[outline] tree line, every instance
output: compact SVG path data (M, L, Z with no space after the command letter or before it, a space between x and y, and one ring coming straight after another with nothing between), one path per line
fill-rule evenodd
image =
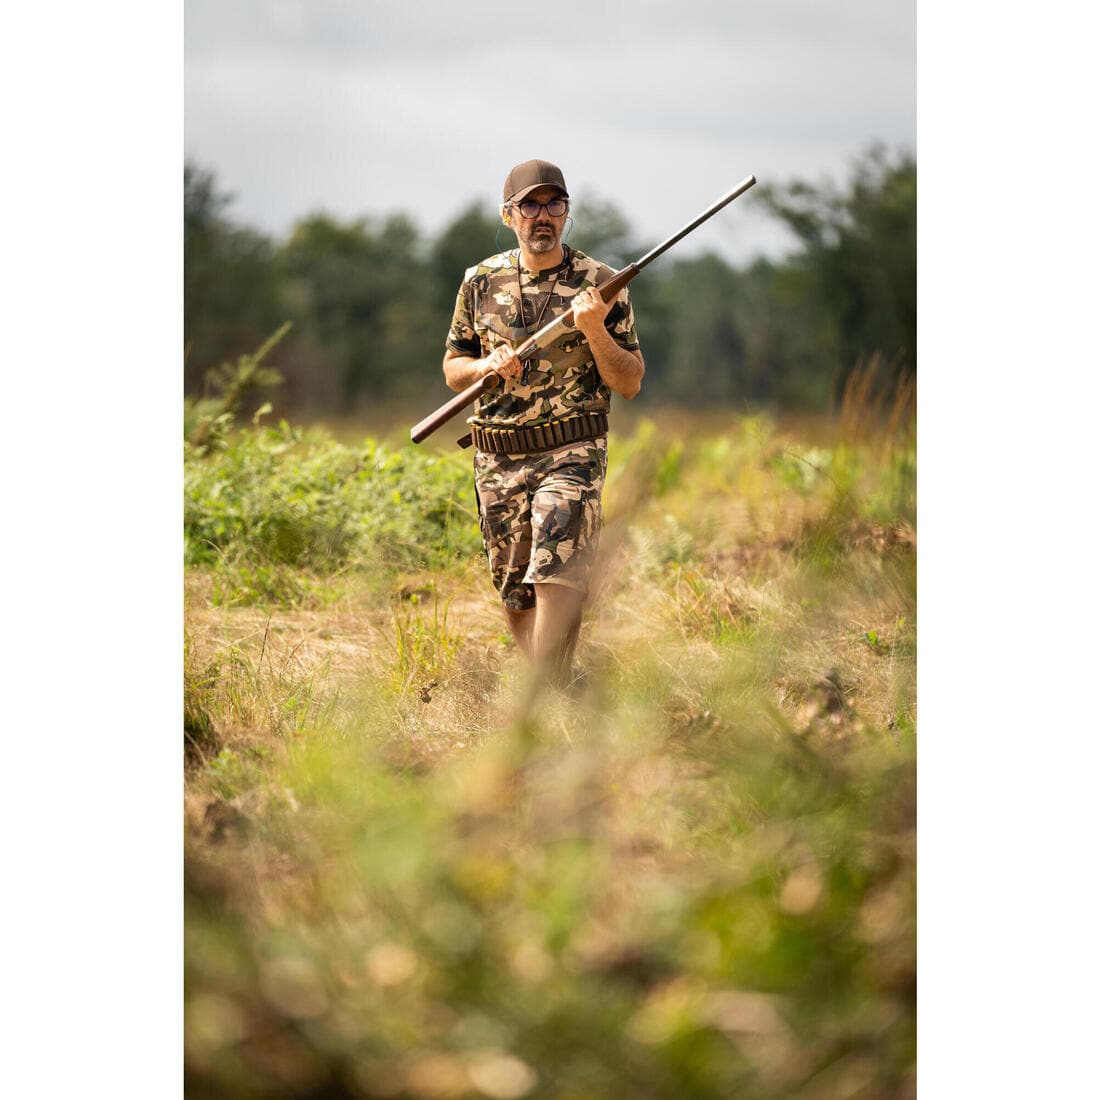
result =
M822 409L836 402L851 371L875 354L881 356L883 385L891 385L916 370L916 163L911 154L875 146L860 155L846 183L760 184L741 201L755 201L791 229L799 247L781 260L759 259L741 268L711 252L679 258L672 253L630 285L647 366L644 400ZM515 243L492 209L472 203L431 239L404 213L342 221L320 213L301 218L282 241L237 223L228 212L232 200L209 170L189 161L184 168L184 393L200 397L218 366L258 347L288 320L292 329L268 357L285 379L278 398L281 413L353 414L375 400L418 398L441 389L440 360L458 286L466 267ZM573 205L569 243L618 268L659 242L640 239L613 202L581 199Z

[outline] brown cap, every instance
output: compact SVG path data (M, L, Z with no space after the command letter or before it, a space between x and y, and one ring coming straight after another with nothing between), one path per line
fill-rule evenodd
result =
M564 196L568 196L563 174L557 166L547 161L535 159L520 163L509 172L504 185L503 194L503 202L518 202L535 189L545 186L553 186L559 188Z

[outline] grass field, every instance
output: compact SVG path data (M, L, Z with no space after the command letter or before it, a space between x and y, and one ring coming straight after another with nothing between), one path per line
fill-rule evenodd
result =
M612 435L601 565L577 654L590 680L571 696L533 685L505 632L479 548L467 453L403 447L286 426L238 428L186 453L185 796L187 1096L200 1097L782 1098L915 1096L915 452L910 409L881 410L855 399L819 431L747 415L660 428L643 419Z

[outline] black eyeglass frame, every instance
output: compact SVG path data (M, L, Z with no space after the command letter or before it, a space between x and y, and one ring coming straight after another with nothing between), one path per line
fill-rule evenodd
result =
M540 203L532 199L525 199L517 203L510 203L509 206L516 209L527 220L534 220L544 208L549 217L562 217L569 211L569 199L558 196L545 203ZM563 206L559 213L552 212L550 207L558 202ZM530 209L535 208L529 214L524 211L525 206Z

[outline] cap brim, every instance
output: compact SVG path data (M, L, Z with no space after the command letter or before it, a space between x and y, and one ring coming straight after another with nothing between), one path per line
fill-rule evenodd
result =
M568 192L561 188L558 184L551 182L543 182L532 185L517 192L509 198L508 202L513 203L517 203L536 190L546 187L552 187L559 191L562 197L568 199L569 197Z

